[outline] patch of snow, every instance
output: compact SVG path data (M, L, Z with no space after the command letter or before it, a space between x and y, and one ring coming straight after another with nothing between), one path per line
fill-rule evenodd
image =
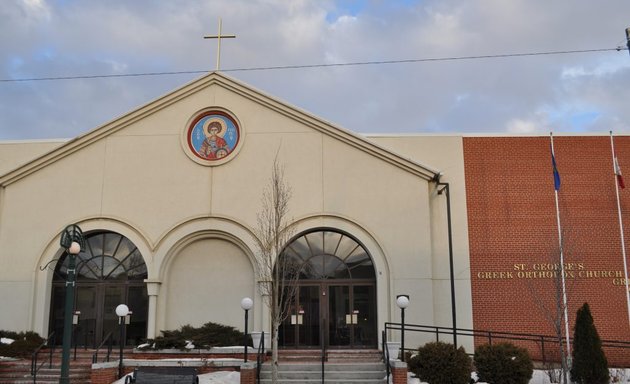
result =
M12 344L15 340L8 338L3 338L5 337L1 338L0 339L0 343L5 344Z
M199 375L199 384L240 384L240 372L233 372L235 371L228 372L225 371L221 372L216 372Z
M135 348L139 349L146 348L150 346L150 344L146 343L139 345Z
M548 376L545 370L534 370L532 378L528 384L551 384ZM428 384L425 382L421 382L418 378L414 378L412 373L409 373L408 384ZM475 371L471 375L471 379L478 380L478 377ZM488 383L482 382L476 382L476 384L486 384ZM392 378L390 375L390 384L392 383Z
M220 346L212 347L212 349L238 349L238 348L242 349L245 348L241 345L242 346Z
M232 371L229 372L225 371L218 371L220 372L215 372L204 374L199 375L199 384L240 384L240 373ZM124 377L112 383L113 384L124 384L126 378ZM130 374L126 376L130 376Z

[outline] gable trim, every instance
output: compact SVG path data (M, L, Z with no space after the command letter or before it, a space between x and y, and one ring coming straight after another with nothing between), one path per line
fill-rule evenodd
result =
M241 83L218 72L212 72L189 83L174 91L105 124L75 138L62 145L11 171L0 177L0 187L5 187L93 143L117 132L132 124L201 90L213 84L218 84L235 93L305 125L315 130L371 155L428 181L433 180L439 172L424 165L403 157L348 130L334 125L315 116Z

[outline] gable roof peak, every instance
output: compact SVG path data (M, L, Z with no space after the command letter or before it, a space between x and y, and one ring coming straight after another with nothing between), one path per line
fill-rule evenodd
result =
M327 135L399 167L424 179L430 181L434 179L439 172L434 169L411 160L375 143L363 136L324 120L224 74L219 71L212 71L146 104L70 140L64 144L42 155L28 163L0 176L0 186L6 186L80 149L106 137L170 105L201 90L214 85L218 85L299 122Z

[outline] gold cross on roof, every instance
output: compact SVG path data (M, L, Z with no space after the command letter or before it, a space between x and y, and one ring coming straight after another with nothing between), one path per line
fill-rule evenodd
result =
M218 34L216 35L204 36L204 39L217 39L218 43L217 50L217 55L216 70L218 71L220 68L220 63L221 43L221 39L228 38L234 38L237 36L235 35L223 35L222 32L222 21L220 17L219 19L219 23Z

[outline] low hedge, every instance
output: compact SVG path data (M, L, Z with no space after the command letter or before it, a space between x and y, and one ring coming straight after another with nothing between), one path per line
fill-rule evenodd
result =
M207 348L225 346L238 346L243 345L244 338L244 334L233 327L215 323L209 322L199 327L194 327L190 325L185 325L176 330L167 330L161 331L162 335L154 339L145 340L150 346L142 349L185 349L189 340L197 348ZM252 345L250 337L248 345Z
M417 354L408 360L408 367L420 380L432 384L468 384L470 380L472 368L472 361L463 347L457 349L451 344L440 342L430 342L419 348Z
M0 343L0 356L20 358L28 358L45 340L35 332L30 331L24 332L19 332L0 330L0 338L5 338L15 340L10 344Z
M482 345L476 348L474 357L474 361L480 381L492 384L528 384L533 374L533 362L527 350L509 343L500 343L491 345Z

